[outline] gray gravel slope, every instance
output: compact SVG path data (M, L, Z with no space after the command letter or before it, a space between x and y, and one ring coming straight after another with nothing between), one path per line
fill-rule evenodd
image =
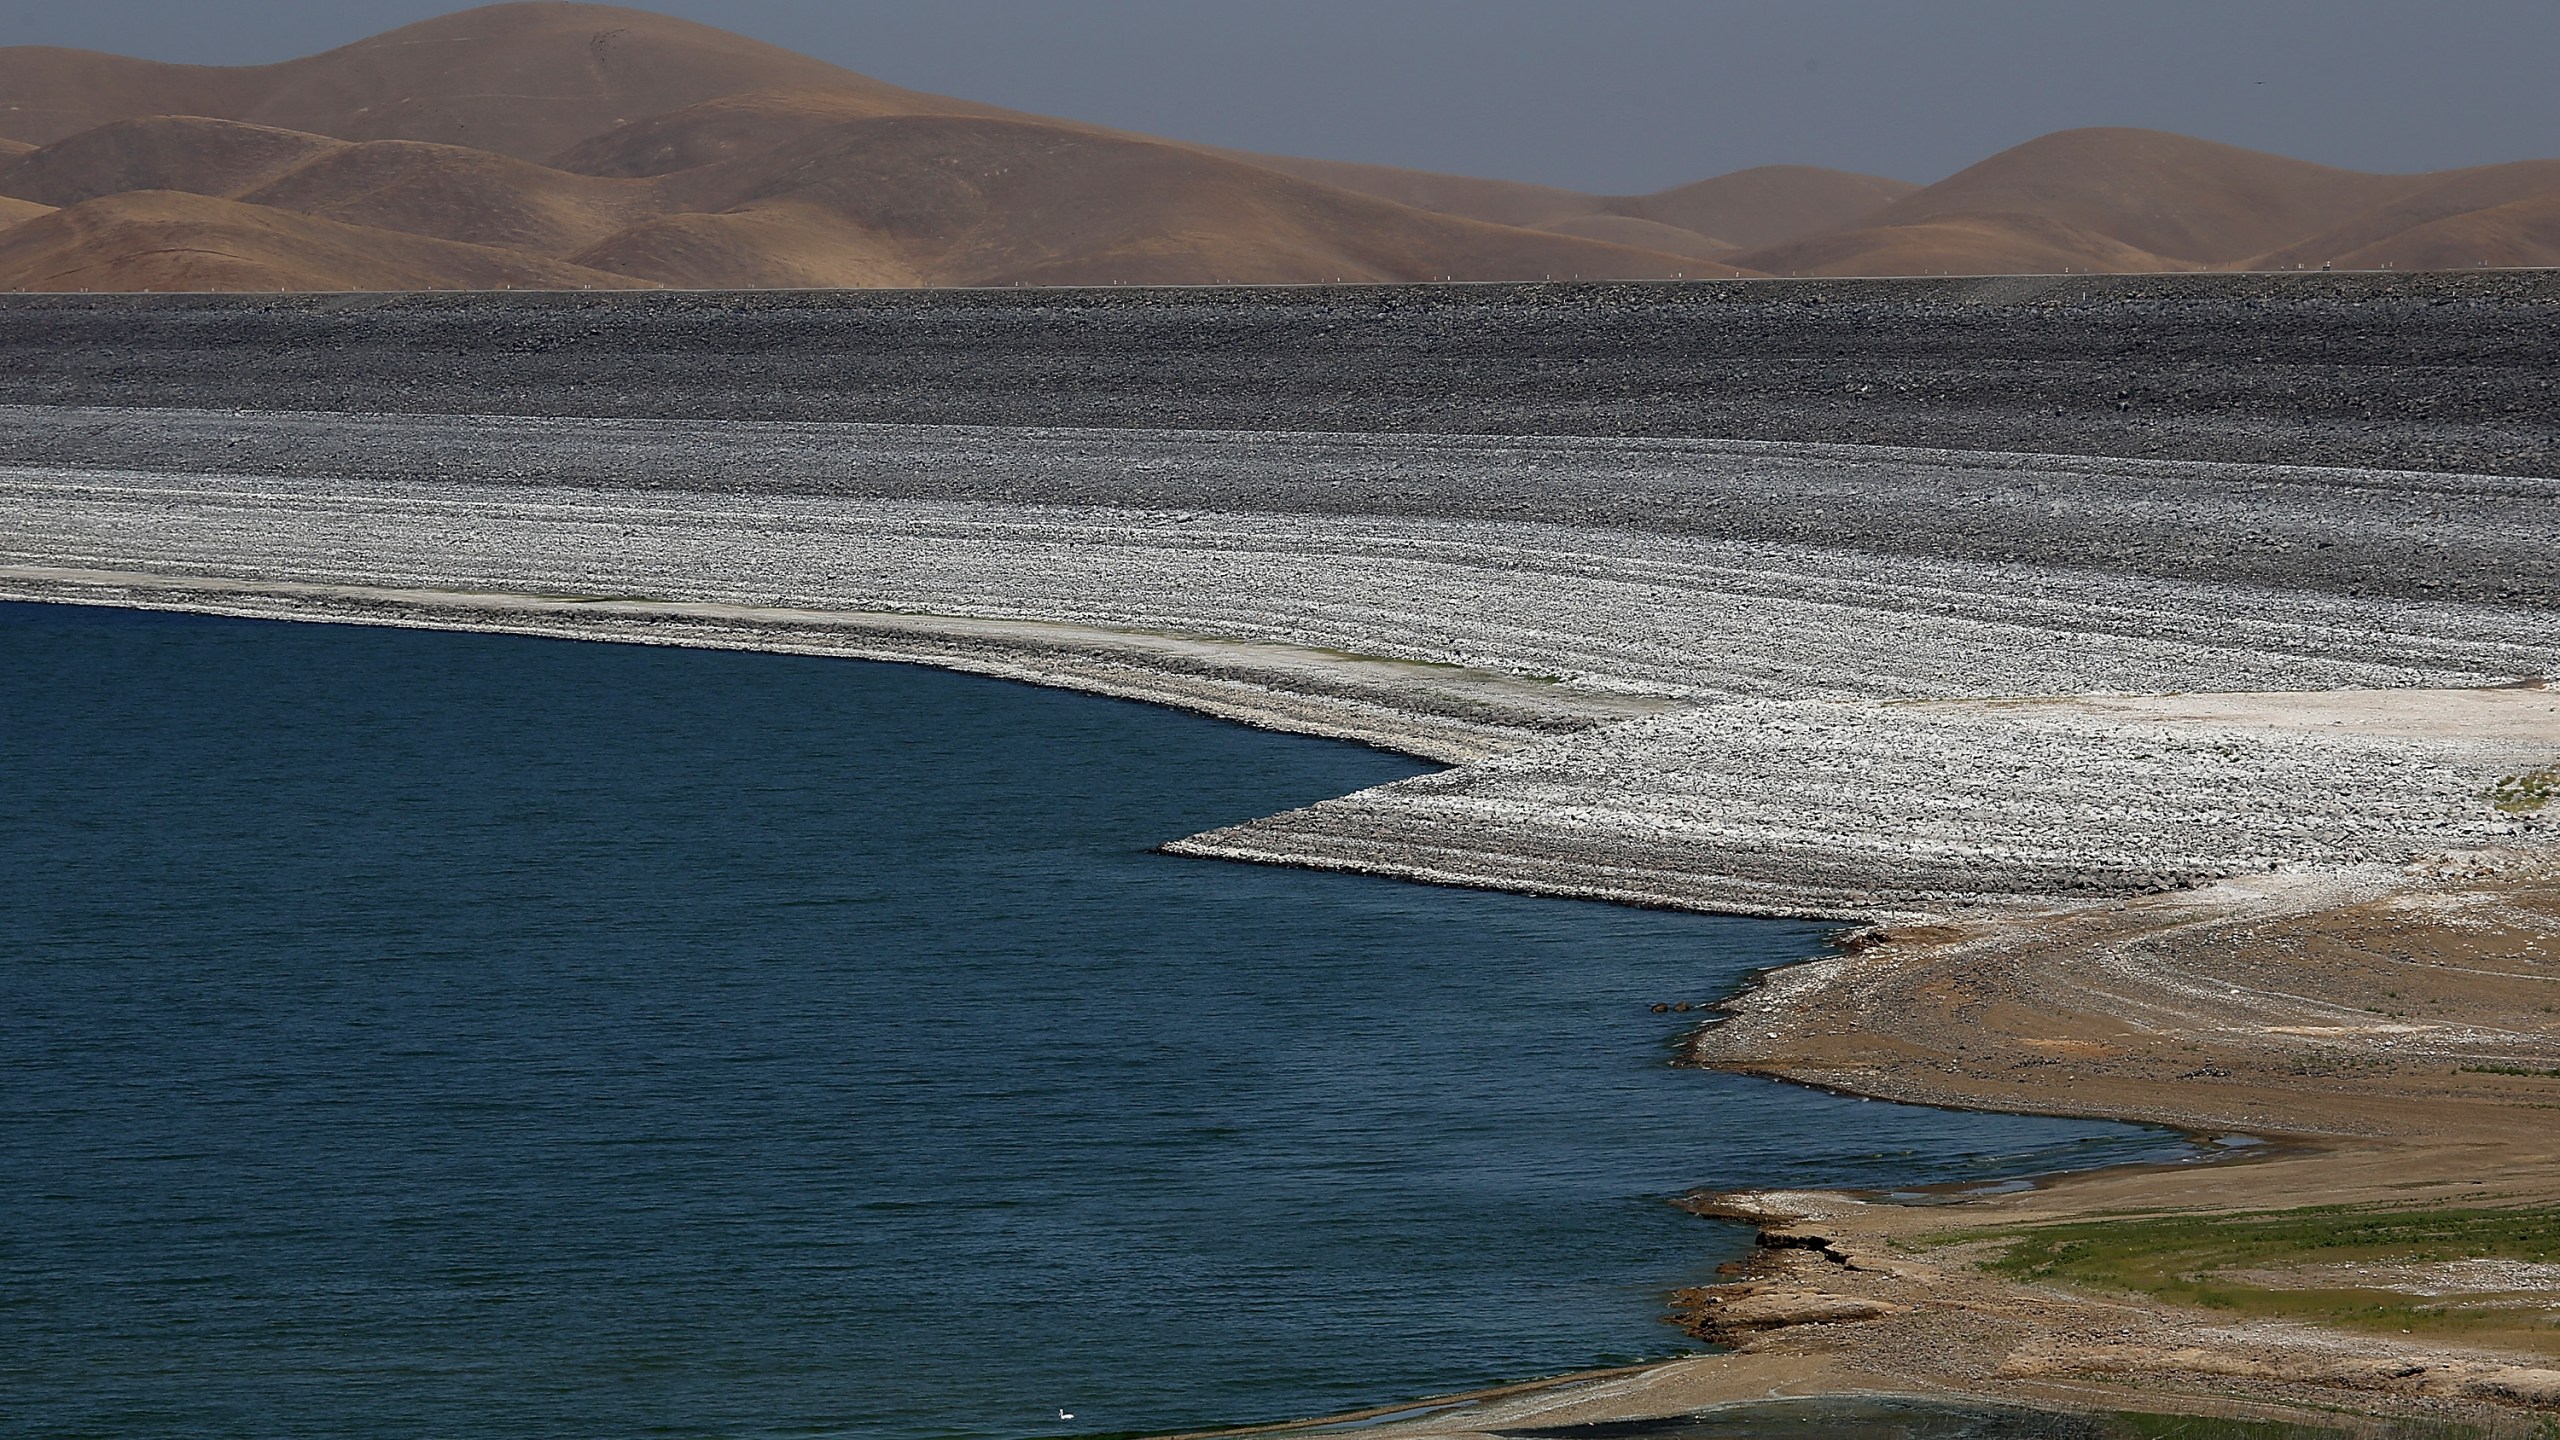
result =
M2485 272L2447 275L2255 275L1257 289L355 296L0 296L0 401L238 408L1419 433L1685 436L2560 475L2560 273Z
M2340 594L2560 609L2560 481L2532 478L1708 441L1179 431L259 412L0 405L0 462L39 466L447 484L637 488L741 498L990 502L1152 511L1543 524L1905 558L2038 566Z
M2408 863L2429 851L2549 840L2550 824L2490 802L2500 779L2560 765L2560 720L2482 745L2425 727L2385 736L1964 708L1970 697L2185 691L2433 690L2457 716L2475 687L2560 669L2560 282L2545 274L1376 289L587 296L0 297L0 594L920 659L1407 746L1466 766L1184 842L1197 852L1705 908L1873 917L2154 889L2256 870Z

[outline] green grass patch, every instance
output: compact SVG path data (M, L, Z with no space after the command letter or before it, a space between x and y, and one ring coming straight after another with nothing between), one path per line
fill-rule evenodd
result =
M2104 1440L2349 1440L2352 1436L2373 1434L2369 1428L2350 1430L2312 1420L2280 1421L2133 1412L2120 1412L2100 1418L2095 1432ZM2435 1421L2415 1421L2392 1427L2393 1440L2486 1440L2486 1432L2474 1425ZM2517 1432L2534 1436L2534 1431Z
M2560 796L2560 767L2547 767L2501 779L2488 791L2487 798L2494 807L2505 813L2522 814L2539 812Z
M2354 1207L2313 1207L2229 1216L2162 1216L2073 1223L1999 1235L2009 1246L1988 1268L2011 1278L2104 1291L2132 1292L2208 1309L2389 1330L2552 1331L2551 1312L2464 1305L2460 1296L2424 1297L2348 1285L2318 1289L2267 1289L2233 1278L2235 1272L2350 1263L2423 1264L2478 1259L2560 1263L2560 1209L2388 1211Z

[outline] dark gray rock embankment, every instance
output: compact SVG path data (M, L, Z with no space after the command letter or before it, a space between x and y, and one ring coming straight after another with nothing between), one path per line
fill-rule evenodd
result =
M2560 271L2451 274L2247 275L1254 289L0 297L0 401L42 404L1199 429L1727 438L2560 476Z
M1630 556L1639 536L1769 545L1869 558L2002 564L2350 596L2462 602L2545 611L2560 607L2560 480L1720 441L920 426L0 406L0 466L424 486L633 491L758 503L953 502L1139 512L1164 525L1240 514L1610 531ZM1588 542L1519 533L1529 551Z

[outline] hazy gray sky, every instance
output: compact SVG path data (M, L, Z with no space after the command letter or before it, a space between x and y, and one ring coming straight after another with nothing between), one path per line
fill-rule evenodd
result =
M2081 125L2148 125L2361 169L2416 170L2560 154L2560 0L1635 0L654 0L636 6L718 24L907 86L1196 141L1618 191L1644 191L1762 162L1814 162L1928 182L2037 133ZM0 43L58 44L198 63L252 63L316 51L463 5L416 0L0 0Z

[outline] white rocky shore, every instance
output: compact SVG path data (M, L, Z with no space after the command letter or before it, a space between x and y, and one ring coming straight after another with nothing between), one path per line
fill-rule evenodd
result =
M1638 524L1257 507L1233 477L1269 463L1250 436L1174 454L1137 433L1126 457L1161 495L1168 466L1193 466L1208 505L1049 503L1029 476L1018 498L895 499L786 483L673 486L648 473L645 425L600 423L625 480L317 472L279 448L269 416L258 459L215 452L202 469L19 464L0 469L0 596L904 659L1187 706L1277 728L1356 738L1453 763L1448 771L1186 840L1173 850L1711 910L1893 920L1983 903L2032 904L2185 887L2232 874L2384 863L2542 834L2536 815L2491 803L2495 785L2560 763L2560 714L2549 691L2491 688L2560 672L2560 624L2540 608L2239 581L2168 558L2132 567L1939 558L1866 545L1746 541ZM1875 466L1852 447L1704 448L1687 460L1703 490L1774 474L1839 495L1838 472ZM1622 445L1547 439L1519 454L1486 448L1484 484L1518 484L1524 462L1561 492L1622 474ZM2080 463L1930 452L1932 484L2051 496ZM938 462L977 481L1066 432L934 431ZM2298 493L2460 490L2462 477L2304 470L2286 475ZM398 447L409 423L451 448L453 421L309 416L315 449L360 426L365 446ZM1395 465L1391 439L1289 438L1293 462ZM915 443L900 427L848 426L814 439L814 468L858 464L865 447ZM489 444L538 425L545 445L576 447L578 422L489 420ZM218 430L218 416L129 411L131 425ZM1108 467L1112 437L1074 431L1079 465ZM2254 533L2287 530L2281 495L2239 521ZM2216 466L2151 464L2182 486L2211 485ZM1441 452L1434 484L1465 490L1464 466ZM2554 529L2544 498L2499 501Z

